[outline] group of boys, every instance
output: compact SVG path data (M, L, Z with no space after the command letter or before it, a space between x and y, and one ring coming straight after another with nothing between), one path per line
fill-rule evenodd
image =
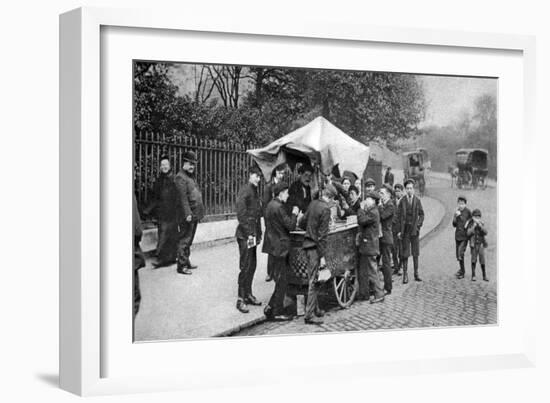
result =
M414 193L414 179L405 180L404 186L385 184L377 192L375 180L369 179L365 181L364 203L360 198L360 186L351 185L351 179L345 177L342 182L334 181L329 174L319 195L312 195L310 184L313 169L306 165L300 167L298 180L289 187L284 179L286 165L281 165L274 169L272 181L266 185L263 201L259 198L258 187L262 173L255 167L251 169L248 183L241 191L237 199L237 216L239 223L236 236L239 244L240 262L239 287L237 309L244 313L249 312L247 305L262 305L252 294L251 286L256 267L256 248L261 242L261 215L265 220L265 236L262 251L268 254L267 281L275 280L275 287L270 300L264 311L268 319L284 321L292 319L284 311L283 303L287 287L287 275L289 270L290 232L298 227L305 230L303 247L308 263L308 281L307 302L304 319L306 323L319 324L324 313L319 307L317 300L320 285L317 279L319 270L326 266L326 256L331 209L336 206L340 218L352 215L357 215L358 231L356 241L359 257L359 263L357 271L359 284L358 299L370 299L371 303L384 302L385 295L392 294L392 275L403 275L403 284L408 283L408 258L413 255L414 277L415 281L422 281L419 275L419 232L424 220L424 213L420 199ZM383 285L378 278L378 262L382 260ZM391 262L393 255L393 273Z

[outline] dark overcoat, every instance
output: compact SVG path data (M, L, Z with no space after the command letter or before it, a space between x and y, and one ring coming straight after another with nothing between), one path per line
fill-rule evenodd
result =
M262 252L279 257L283 257L288 254L290 247L290 232L296 228L297 220L297 216L293 214L288 214L287 210L282 202L277 198L270 200L265 211L264 219L266 228Z
M303 213L307 210L312 200L311 189L309 186L304 186L302 182L300 180L293 182L289 189L289 197L286 204L288 209L292 209L292 207L297 206Z
M175 184L173 175L169 173L165 174L160 173L156 180L153 187L153 200L147 211L148 213L154 210L154 212L160 221L168 221L172 222L176 220L177 216L178 202L178 190Z
M187 172L181 170L176 176L174 180L178 194L178 207L177 212L179 221L183 223L190 214L193 219L199 221L204 217L205 209L203 202L201 193L194 177L190 176Z
M330 219L331 214L329 204L321 199L315 199L310 204L300 222L300 226L306 230L303 246L306 249L316 247L319 257L320 258L324 257L327 250Z
M471 219L472 215L469 209L466 207L460 212L462 213L458 216L454 213L452 224L455 229L455 241L466 241L468 238L466 225L470 219Z
M395 211L395 206L393 200L389 199L386 203L380 203L378 207L380 218L380 223L382 232L382 236L380 239L382 242L388 245L393 245L393 236L392 227L393 219Z
M418 236L424 220L424 213L421 201L416 195L412 195L412 226L411 231L408 235L412 237ZM398 206L399 222L399 231L401 234L405 234L406 215L407 203L409 203L407 194L400 199Z
M239 239L246 239L250 236L254 236L257 238L257 242L260 242L262 235L261 225L262 207L261 199L258 194L258 187L249 182L241 188L237 196L236 209L238 224L236 231L236 237Z
M379 210L376 205L363 209L359 209L357 213L357 219L359 227L359 253L363 255L372 256L378 255L380 251L379 246L380 222Z

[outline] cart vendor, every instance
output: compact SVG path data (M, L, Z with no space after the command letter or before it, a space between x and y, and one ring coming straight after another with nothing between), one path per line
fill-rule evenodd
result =
M287 205L290 206L298 206L301 212L305 212L312 200L311 180L314 171L312 166L308 164L303 164L298 168L299 179L292 184L289 189L289 197Z

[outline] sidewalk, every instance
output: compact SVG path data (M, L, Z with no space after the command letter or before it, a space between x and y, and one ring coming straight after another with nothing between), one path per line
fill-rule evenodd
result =
M264 320L263 309L270 297L274 286L274 282L265 282L267 255L258 251L257 270L253 285L254 294L264 304L260 307L250 306L250 313L244 315L235 309L237 287L238 265L238 250L235 240L208 248L200 248L192 252L191 260L200 267L189 276L177 274L175 265L158 269L152 269L150 259L145 268L139 270L142 299L141 306L135 322L135 341L153 341L192 338L202 338L230 334ZM442 203L425 196L422 200L426 218L421 233L421 238L435 228L443 218L445 211Z

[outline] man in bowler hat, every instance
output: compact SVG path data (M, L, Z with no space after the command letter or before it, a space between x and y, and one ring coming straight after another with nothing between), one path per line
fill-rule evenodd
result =
M178 193L178 219L179 231L177 253L177 273L188 275L192 273L191 269L198 268L190 262L190 248L193 242L199 221L204 217L205 210L200 190L195 179L195 169L197 162L197 158L195 152L184 152L182 156L183 164L180 172L176 175L174 180Z
M255 166L249 169L249 175L247 184L242 187L237 196L236 209L238 224L236 231L236 236L240 254L238 284L238 298L236 306L239 311L243 313L249 313L248 305L262 305L252 293L252 285L257 263L257 246L260 242L262 237L261 223L262 209L261 200L259 196L258 186L261 179L261 171Z
M279 182L273 186L273 192L274 198L269 202L264 215L266 229L264 242L262 251L268 253L268 261L271 260L273 277L275 282L275 286L274 291L268 304L264 310L266 317L270 320L275 320L282 321L291 319L291 316L284 315L283 308L284 299L287 288L287 274L289 265L288 260L290 245L290 232L296 228L297 220L301 218L301 214L297 206L293 206L291 214L288 214L287 210L284 206L289 196L287 183Z
M403 284L408 283L408 260L409 256L413 255L414 273L414 279L418 282L422 281L419 275L419 233L424 221L424 213L421 201L415 194L414 188L415 184L414 179L410 178L404 182L405 190L405 194L398 203L399 225L399 230L398 237L402 243L402 256Z

